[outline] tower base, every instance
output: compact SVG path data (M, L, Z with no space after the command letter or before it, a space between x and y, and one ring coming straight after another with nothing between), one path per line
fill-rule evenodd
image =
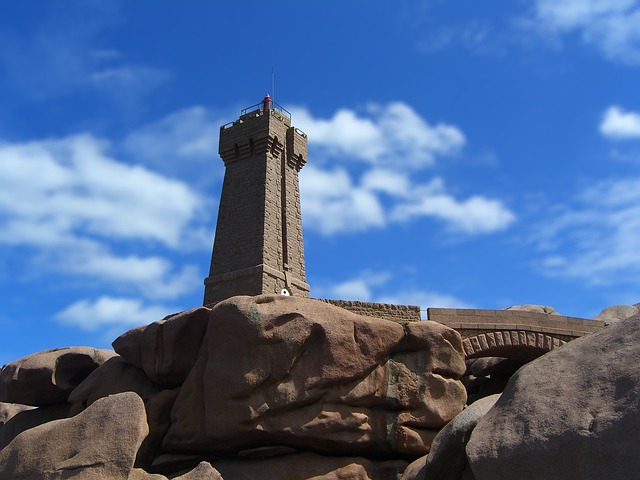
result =
M208 277L204 280L205 288L204 306L211 305L236 295L259 295L265 293L282 293L285 288L289 294L294 296L309 297L310 286L305 282L294 277L288 272L283 272L264 264L260 264L244 269Z

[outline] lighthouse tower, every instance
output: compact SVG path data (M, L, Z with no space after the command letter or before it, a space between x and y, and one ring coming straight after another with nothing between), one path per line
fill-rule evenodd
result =
M205 280L204 305L210 305L235 295L254 295L270 293L308 297L310 288L306 281L301 218L298 173L307 161L307 135L291 125L290 114L266 95L261 103L243 110L238 120L222 126L220 132L219 153L225 165L225 173L219 209L209 276Z

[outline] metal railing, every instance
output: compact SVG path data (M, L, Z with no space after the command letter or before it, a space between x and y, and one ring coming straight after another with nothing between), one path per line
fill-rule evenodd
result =
M241 110L241 116L254 111L263 111L263 101L256 104L245 108ZM291 119L291 113L279 104L272 100L271 103L271 109L276 110L282 113L287 116L290 121Z

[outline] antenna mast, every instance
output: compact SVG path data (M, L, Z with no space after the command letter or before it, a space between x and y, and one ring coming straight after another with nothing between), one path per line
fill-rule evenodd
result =
M272 99L275 99L275 70L273 65L272 64L271 84L272 82L271 95Z

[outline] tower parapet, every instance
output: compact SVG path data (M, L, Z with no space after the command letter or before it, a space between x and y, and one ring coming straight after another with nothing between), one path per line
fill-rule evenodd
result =
M307 297L311 288L306 282L298 173L307 161L307 135L292 126L289 113L270 99L268 94L261 103L243 110L237 121L221 126L220 133L219 154L226 165L209 276L205 280L204 305L212 304L235 295L257 295L265 293L282 293Z

